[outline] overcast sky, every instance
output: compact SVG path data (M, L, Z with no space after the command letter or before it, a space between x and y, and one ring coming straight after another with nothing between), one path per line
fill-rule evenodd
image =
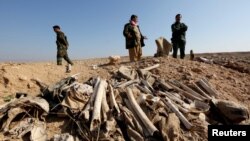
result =
M0 0L0 61L43 61L47 60L56 61L56 36L51 27L56 24L60 25L62 30L67 36L69 43L69 56L73 59L79 59L101 57L106 57L112 55L128 55L125 45L125 40L122 33L124 25L129 21L131 14L136 14L139 18L139 22L142 33L147 36L146 47L143 48L143 54L152 56L156 51L155 39L162 36L169 40L171 37L171 25L174 21L174 18L177 13L181 13L183 17L182 20L188 27L187 35L186 54L192 49L196 52L219 52L242 51L250 51L250 0L153 0Z

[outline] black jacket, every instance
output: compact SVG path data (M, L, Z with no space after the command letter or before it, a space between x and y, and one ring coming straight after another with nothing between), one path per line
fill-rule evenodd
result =
M179 23L175 22L174 25L173 23L171 27L172 31L172 36L171 41L173 42L186 41L186 36L185 38L186 32L188 28L184 23Z

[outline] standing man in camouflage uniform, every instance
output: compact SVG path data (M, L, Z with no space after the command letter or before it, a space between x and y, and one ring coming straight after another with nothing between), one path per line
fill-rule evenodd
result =
M62 65L62 60L63 58L67 61L68 65L68 70L66 71L70 71L71 65L73 65L73 63L68 56L67 50L69 45L67 39L67 38L62 31L61 31L59 26L58 25L54 25L56 26L53 26L53 28L56 34L57 34L57 38L56 42L57 46L57 65Z
M173 23L171 27L172 31L172 38L171 38L173 46L173 57L176 58L177 58L177 54L179 48L180 50L180 58L183 59L184 59L185 55L185 51L186 37L185 39L186 32L188 28L184 23L181 23L181 18L182 18L181 14L177 14L175 18L175 20L176 20L174 24Z
M145 38L146 40L146 37L142 35L140 29L138 25L138 17L136 15L132 15L130 19L130 22L128 23L124 26L123 35L125 36L126 40L126 49L130 50L129 51L129 55L131 63L132 62L139 61L141 59L142 53L142 47L145 46L144 41Z

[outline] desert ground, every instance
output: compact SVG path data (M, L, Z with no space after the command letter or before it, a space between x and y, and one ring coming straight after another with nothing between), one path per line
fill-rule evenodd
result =
M154 73L166 80L177 80L187 85L202 78L206 78L213 87L219 93L219 97L222 99L233 101L241 104L245 106L250 110L250 52L236 52L232 53L208 53L195 55L196 57L200 56L222 62L219 64L210 64L197 61L190 61L188 55L185 60L178 59L174 59L171 57L161 57L157 58L151 57L144 57L137 67L145 67L159 63L160 67L154 70ZM79 73L79 82L85 82L94 76L100 76L101 78L110 79L113 73L117 71L121 65L130 66L134 66L135 64L129 62L128 57L123 57L118 65L109 65L108 62L109 62L108 58L77 60L73 60L74 64L71 73L65 73L66 62L61 66L56 66L56 61L46 62L25 63L5 62L0 63L0 104L2 104L14 97L16 92L26 93L35 96L40 94L40 89L32 79L38 79L46 84L51 85L66 77ZM55 117L51 117L45 120L48 120L47 130L50 139L56 133L64 132L64 126L65 120L54 120ZM244 68L244 71L238 70L236 66L229 68L223 65L223 61L225 61L237 64L239 68ZM0 138L1 139L5 138L1 133ZM96 68L92 67L96 65L98 66Z

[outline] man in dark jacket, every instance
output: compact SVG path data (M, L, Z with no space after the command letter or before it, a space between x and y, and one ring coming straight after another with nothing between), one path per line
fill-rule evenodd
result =
M58 25L54 25L56 26L53 26L53 28L56 34L57 34L57 38L56 42L57 46L57 65L62 65L62 59L64 58L67 62L69 65L68 67L70 68L73 63L68 56L67 50L69 45L67 39L67 38L62 31L61 31L59 26Z
M177 54L179 48L180 50L180 58L183 59L184 59L185 55L185 51L186 37L185 39L186 32L188 28L184 23L181 23L181 16L182 18L181 14L177 14L175 18L175 20L176 20L174 24L173 23L171 27L172 31L172 38L171 38L173 46L173 57L176 58L177 58Z
M138 61L141 59L142 53L142 47L145 46L144 42L143 40L147 38L144 36L142 36L140 29L138 25L138 17L136 15L132 15L130 19L130 22L128 23L124 26L123 35L125 36L126 40L126 49L130 50L129 51L129 55L130 59L131 62Z

